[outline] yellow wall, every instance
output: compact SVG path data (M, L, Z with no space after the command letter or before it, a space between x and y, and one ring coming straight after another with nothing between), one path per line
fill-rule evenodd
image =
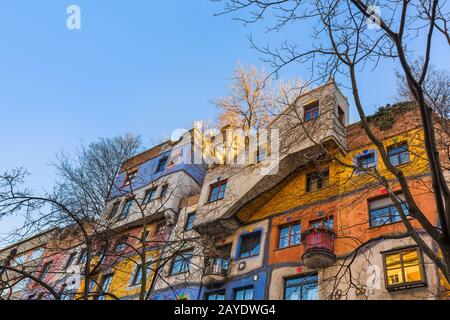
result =
M244 221L250 222L266 218L270 216L299 206L311 204L317 201L325 199L329 197L350 192L360 188L365 185L376 182L376 180L368 174L355 174L352 168L344 166L334 159L329 164L329 187L315 192L306 193L306 175L317 170L316 166L310 169L306 169L295 177L256 212L242 212L237 215ZM428 171L428 164L423 143L423 130L416 129L392 137L382 141L386 147L397 143L407 141L410 154L410 163L400 167L407 176L414 176ZM339 155L341 161L348 164L353 165L353 160L356 155L367 149L376 149L370 145L352 150L345 155ZM388 178L393 178L392 174L388 172L378 152L377 155L378 162L377 167L380 172Z

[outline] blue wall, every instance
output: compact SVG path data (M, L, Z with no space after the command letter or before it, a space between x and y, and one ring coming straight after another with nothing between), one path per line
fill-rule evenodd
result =
M153 294L152 299L153 300L175 300L178 298L176 297L184 296L188 298L188 300L197 300L199 296L200 287L198 286L188 286L190 287L176 288L170 288L163 291L159 291Z

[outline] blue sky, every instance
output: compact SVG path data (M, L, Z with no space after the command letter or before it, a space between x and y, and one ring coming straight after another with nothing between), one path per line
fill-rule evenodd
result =
M250 48L247 36L251 33L261 44L268 40L282 42L288 33L298 35L299 41L309 41L305 33L293 26L284 33L266 35L262 25L245 28L228 16L214 17L213 13L220 10L220 6L207 0L149 1L64 0L14 1L0 0L0 127L2 156L0 160L0 172L22 165L32 173L27 185L38 191L50 188L54 179L54 169L50 166L58 150L73 152L81 141L88 143L100 137L108 137L127 132L141 135L145 145L149 146L167 136L176 128L189 128L194 120L215 118L216 111L211 102L214 98L225 95L236 62L270 68L261 62L257 53ZM393 65L386 65L373 72L362 75L365 103L369 110L389 102L395 92L395 79L385 76L393 71ZM72 3L81 7L82 30L72 32L66 28L66 9ZM434 62L440 67L449 68L448 49L442 46L442 50L436 50ZM296 76L300 78L308 76L302 65L295 65L281 73L285 78ZM0 220L0 232L14 225L14 219ZM353 109L351 120L357 119Z

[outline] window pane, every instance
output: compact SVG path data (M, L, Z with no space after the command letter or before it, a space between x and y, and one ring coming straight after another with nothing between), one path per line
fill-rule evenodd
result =
M294 235L300 234L301 230L301 228L300 224L295 224L294 226L293 224L291 231L292 229L291 233Z
M289 238L287 237L283 237L285 238L280 238L279 243L279 248L285 248L289 246Z
M414 282L421 281L421 275L419 265L417 265L415 266L405 267L404 270L405 272L406 282Z
M404 252L402 253L403 263L404 266L408 266L420 264L419 263L417 250L412 250L414 251L410 251Z
M402 269L395 269L391 270L388 270L387 273L387 277L388 285L395 285L400 284L404 282L403 280Z
M399 268L401 267L400 258L400 254L398 253L394 254L388 255L386 257L386 267L389 271L389 269Z
M303 287L302 294L302 299L305 300L317 300L317 285L315 284L309 284L311 285L306 285Z
M284 227L280 229L280 238L285 238L289 236L289 229L291 228L287 227Z
M244 299L247 300L252 300L253 298L253 288L249 289L247 289L245 290L245 294Z

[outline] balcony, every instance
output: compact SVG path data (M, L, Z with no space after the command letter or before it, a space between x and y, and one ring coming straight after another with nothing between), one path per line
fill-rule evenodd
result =
M304 253L302 257L303 262L306 267L313 269L318 269L328 267L336 261L336 257L334 253L334 245L335 233L331 229L319 227L317 228L313 228L306 231L302 234L302 241L304 244Z
M220 263L214 263L216 264L209 265L206 269L202 279L202 285L203 285L208 288L212 288L220 286L224 284L227 278L228 272L228 268L226 268Z

